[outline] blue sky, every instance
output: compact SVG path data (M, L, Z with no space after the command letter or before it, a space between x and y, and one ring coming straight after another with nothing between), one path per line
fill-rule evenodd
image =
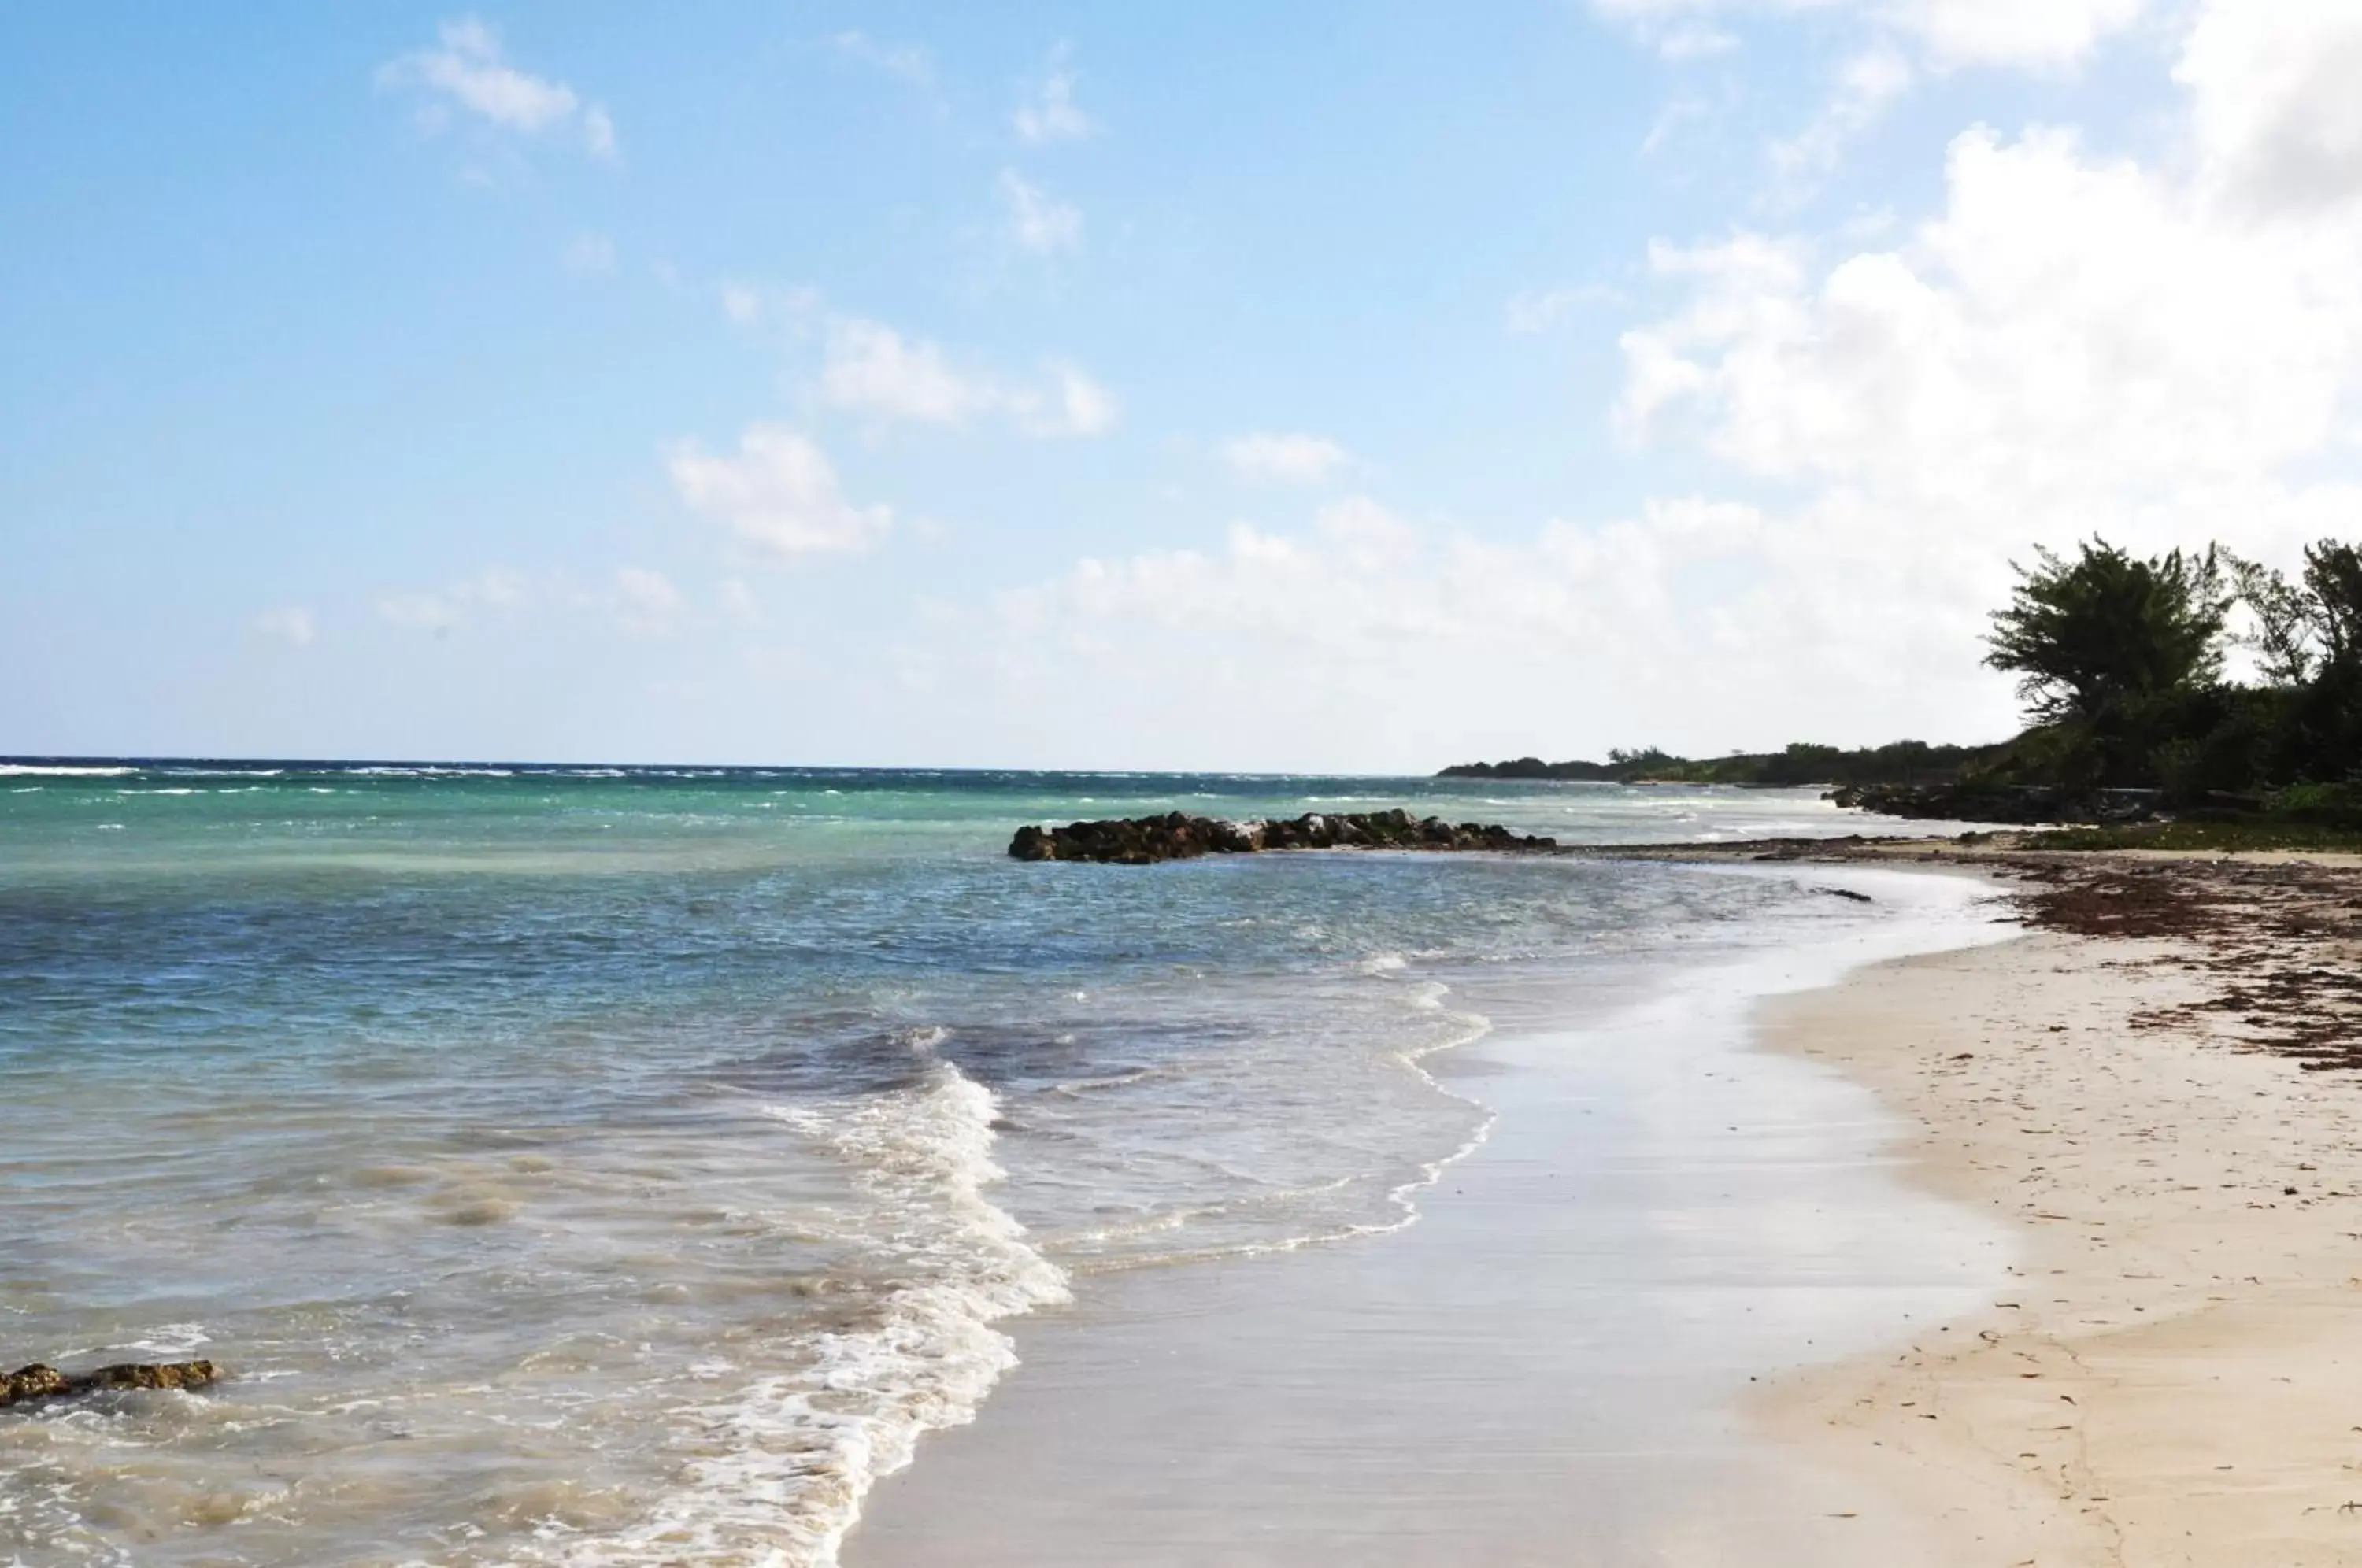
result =
M2028 546L2103 528L2139 547L2220 535L2268 558L2352 525L2362 140L2337 62L2362 63L2350 6L2114 0L1547 0L1547 4L1132 6L13 6L0 22L0 751L544 757L890 764L1422 769L1469 756L1993 736L2012 721L2007 685L1976 668L1980 619Z

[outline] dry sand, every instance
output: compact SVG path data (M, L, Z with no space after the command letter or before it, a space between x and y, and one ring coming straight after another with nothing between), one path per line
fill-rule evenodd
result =
M2191 966L2187 942L2106 940L2046 931L2002 946L1904 960L1861 973L1831 990L1772 1003L1767 1019L1774 1043L1855 1076L1925 1129L1910 1144L1920 1178L1948 1198L2007 1220L2023 1236L2022 1260L1988 1309L1914 1340L1908 1350L1788 1381L1760 1404L1762 1419L1820 1473L1811 1503L1820 1512L1838 1476L1850 1527L1895 1540L1899 1552L1963 1568L2103 1564L2296 1568L2362 1562L2362 1088L2346 1072L2303 1072L2294 1059L2241 1047L2257 1027L2214 1021L2223 977ZM2282 952L2291 966L2342 954L2339 944ZM2225 933L2237 940L2247 917L2232 909Z

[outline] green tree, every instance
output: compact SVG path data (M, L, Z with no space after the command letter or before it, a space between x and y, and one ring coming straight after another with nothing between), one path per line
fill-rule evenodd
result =
M2119 722L2163 697L2212 685L2221 673L2221 639L2232 596L2224 589L2223 563L2213 547L2201 556L2176 551L2143 561L2095 537L2070 561L2037 547L2038 566L2021 568L2010 606L1993 613L1987 665L2019 674L2019 693L2038 721L2105 725Z
M2302 687L2316 677L2350 672L2362 662L2362 551L2334 539L2324 539L2304 548L2305 567L2298 581L2291 582L2279 571L2222 551L2235 589L2235 600L2248 611L2253 628L2235 639L2257 653L2262 673L2274 686Z
M2362 662L2362 552L2351 545L2326 538L2305 549L2304 593L2323 666L2347 671Z
M2224 552L2239 601L2248 612L2253 627L2234 640L2256 652L2262 675L2276 687L2301 687L2312 676L2318 651L2319 602L2308 587L2291 583L2279 571Z

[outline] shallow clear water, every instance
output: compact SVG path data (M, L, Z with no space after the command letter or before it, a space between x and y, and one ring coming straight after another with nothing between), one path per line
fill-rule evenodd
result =
M1481 1034L1467 980L1548 972L1558 995L1648 966L1711 959L1872 916L1793 878L1569 859L1341 854L1209 859L1152 868L1015 864L1002 851L1017 823L1180 809L1238 816L1402 805L1593 843L1855 830L1810 793L1350 778L169 764L87 771L0 764L0 1160L10 1248L0 1286L0 1362L211 1354L235 1379L208 1396L145 1396L0 1414L0 1551L25 1563L825 1563L868 1487L928 1430L964 1419L1011 1360L1005 1320L1062 1298L1078 1275L1348 1238L1404 1224L1432 1172L1483 1132L1487 1112L1427 1077L1419 1057Z

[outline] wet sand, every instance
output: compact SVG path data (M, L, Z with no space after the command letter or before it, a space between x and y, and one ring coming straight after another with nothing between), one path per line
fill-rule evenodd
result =
M1852 1477L1803 1464L1755 1430L1745 1396L1782 1375L1904 1338L1990 1301L2011 1257L2003 1228L1904 1181L1892 1151L1909 1130L1860 1087L1817 1063L1760 1050L1748 1021L1754 994L1825 979L1857 952L1768 959L1757 969L1699 979L1589 1031L1541 1029L1549 998L1469 999L1528 1021L1445 1061L1438 1076L1500 1113L1489 1139L1421 1197L1422 1220L1405 1231L1292 1253L1081 1279L1076 1306L1014 1325L1021 1364L969 1427L930 1438L914 1466L880 1485L843 1556L851 1568L939 1564L1364 1564L1378 1568L1472 1564L1763 1563L1768 1568L1836 1568L1904 1561L1848 1517ZM1897 872L1833 875L1896 897Z
M1491 1141L1447 1176L1408 1232L1308 1254L1087 1282L1076 1309L1020 1331L1026 1364L972 1428L939 1438L916 1469L886 1485L845 1559L859 1568L938 1563L1746 1565L1749 1568L2261 1568L2362 1566L2362 1089L2350 1070L2362 1061L2362 876L2352 864L2114 856L2025 866L2036 930L2003 943L1893 960L1753 1007L1749 1030L1700 999L1584 1033L1513 1030L1458 1059L1455 1083L1502 1112Z
M2362 1564L2362 1088L2346 1071L2305 1072L2299 1064L2319 1042L2283 1036L2274 1018L2224 1007L2225 976L2187 940L2114 941L2046 932L2003 946L1883 966L1824 994L1786 999L1771 1010L1772 1039L1807 1059L1840 1065L1924 1128L1908 1149L1926 1186L2011 1225L2021 1254L2008 1286L1939 1335L1783 1385L1757 1405L1766 1429L1847 1493L1864 1534L1935 1532L1943 1563L2307 1568ZM2350 964L2337 939L2315 937L2281 953L2296 965ZM2224 911L2231 941L2252 944L2265 922L2234 906ZM2243 972L2250 982L2269 955L2249 953Z

